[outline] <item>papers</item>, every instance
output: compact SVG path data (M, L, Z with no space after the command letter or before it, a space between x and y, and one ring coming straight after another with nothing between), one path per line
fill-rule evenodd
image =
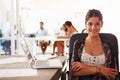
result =
M34 57L38 60L43 60L43 61L56 58L58 56L54 55L38 55Z
M27 61L26 57L19 57L21 58L14 57L10 57L12 58L0 59L0 64L6 64L10 63L23 62L27 62Z
M32 62L31 66L33 67L31 68L61 68L62 66L62 64L59 59L55 58L58 56L54 55L39 55L35 56L36 59Z
M40 60L36 60L35 62L36 63L31 65L32 67L33 68L62 68L62 64L59 59L50 59L48 60L43 60L45 61Z
M0 69L0 77L15 77L28 76L37 76L37 70L36 69L32 69L26 68L24 69ZM26 57L9 57L11 58L0 59L0 65L3 64L17 63L20 62L27 62L27 61Z
M57 67L55 68L59 67L57 68L62 68L62 64L59 59L51 59L53 60L49 60L49 65L52 67Z
M15 77L28 76L37 76L37 70L35 69L0 69L0 77Z

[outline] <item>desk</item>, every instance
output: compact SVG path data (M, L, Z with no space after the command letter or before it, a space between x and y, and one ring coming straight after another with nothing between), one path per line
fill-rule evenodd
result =
M69 39L58 38L54 36L38 36L34 37L22 37L28 40L47 40L60 41L67 41Z
M0 80L58 80L61 75L61 72L62 68L58 69L37 69L37 74L38 72L37 76L33 76L23 77L12 77L6 78L8 77L1 78L0 76ZM27 69L25 68L29 69L30 67L27 62L20 62L22 63L18 63L4 64L0 65L0 69L22 69L20 68L24 69L22 68ZM66 57L64 56L59 56L56 58L60 59L63 64L63 67L66 60ZM11 57L12 56L6 56L8 55L4 56L0 56L0 59L3 59ZM19 56L14 56L17 57Z
M35 47L35 49L33 47L37 40L41 40L50 41L64 41L64 46L65 44L64 51L66 53L67 53L67 50L66 41L70 40L68 39L62 39L61 37L61 39L54 36L38 36L31 38L32 37L25 38L27 37L21 37L24 38L27 42L27 40L32 41L32 49L35 50L35 51L32 51L33 54L36 55L36 51L37 51ZM65 54L65 55L66 55L67 54Z

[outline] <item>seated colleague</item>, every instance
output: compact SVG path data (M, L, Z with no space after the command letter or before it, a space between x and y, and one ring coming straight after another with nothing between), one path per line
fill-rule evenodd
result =
M74 28L74 26L73 26L71 21L66 21L63 26L63 29L66 33L65 35L61 35L56 38L63 38L63 39L69 39L73 33L77 32L77 30ZM60 54L60 52L62 52L62 55L64 55L63 53L64 53L64 41L60 41L59 43L56 44L62 47L62 49L61 50L58 48L58 51L57 51L58 53L57 54L59 55ZM69 43L68 43L69 41L67 41L67 47ZM54 48L53 48L53 54L54 54ZM62 50L62 51L61 51Z
M109 44L99 36L99 33L102 27L103 23L103 19L102 15L100 11L95 9L91 9L93 10L89 10L87 14L85 19L85 23L86 29L88 33L88 36L84 39L81 40L81 39L76 40L73 47L73 53L71 61L72 61L70 67L70 73L69 80L117 80L116 78L117 72L118 74L116 63L116 59L113 55L113 60L112 57L112 52ZM112 68L111 66L112 64Z
M6 53L4 54L9 54L10 56L11 52L11 40L7 39L3 39L5 40L1 40L1 42L2 50ZM6 29L1 32L2 34L1 38L2 37L6 37L6 38L11 36L10 28L8 28Z
M47 36L48 34L47 30L43 27L44 23L42 22L40 22L40 28L37 32L36 34L40 36ZM50 43L50 41L46 41L43 40L39 41L38 45L40 46L43 54L45 54L45 52L47 48L47 47Z
M58 36L57 38L66 38L66 39L70 38L73 33L78 32L72 24L72 22L71 21L67 21L63 24L66 26L67 30L66 35L62 36Z
M0 28L0 38L3 36L2 31Z
M64 41L55 41L53 45L53 51L52 55L54 55L55 51L56 46L57 48L57 53L55 54L60 55L61 53L63 57L64 55ZM59 31L58 36L62 36L66 35L67 29L65 26L65 24L63 24L63 25L60 29L60 33Z
M4 37L3 36L1 28L0 31L0 38ZM3 40L0 40L0 46L2 41Z

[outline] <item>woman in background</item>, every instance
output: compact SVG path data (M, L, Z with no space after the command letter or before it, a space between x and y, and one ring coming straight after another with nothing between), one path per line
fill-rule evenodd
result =
M71 21L66 21L62 27L61 26L61 30L64 30L65 31L65 35L60 35L56 38L63 39L69 39L73 33L74 35L75 31L76 33L77 31L74 26L73 26ZM53 48L53 53L54 55L55 47L56 45L58 49L57 50L57 55L60 55L61 52L63 57L64 55L64 48L65 44L64 46L64 41L55 41ZM69 40L65 43L68 43L65 45L69 46Z
M55 41L53 45L53 51L52 55L54 55L55 51L55 48L57 48L57 50L56 54L58 55L62 54L63 57L64 55L64 41ZM67 29L64 23L63 25L60 29L59 35L57 36L62 36L66 35L67 31Z
M62 36L58 36L57 38L60 38L69 39L73 33L78 32L72 24L72 22L70 21L66 21L64 24L67 29L66 31L66 35Z

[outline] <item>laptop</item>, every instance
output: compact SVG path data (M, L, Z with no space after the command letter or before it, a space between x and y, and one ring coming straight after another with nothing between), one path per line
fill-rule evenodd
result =
M19 41L21 45L23 50L26 55L31 67L34 68L62 68L62 64L58 58L57 60L57 56L49 55L45 54L47 55L42 55L44 54L34 56L32 55L28 45L25 39L26 38L20 37L19 36Z

